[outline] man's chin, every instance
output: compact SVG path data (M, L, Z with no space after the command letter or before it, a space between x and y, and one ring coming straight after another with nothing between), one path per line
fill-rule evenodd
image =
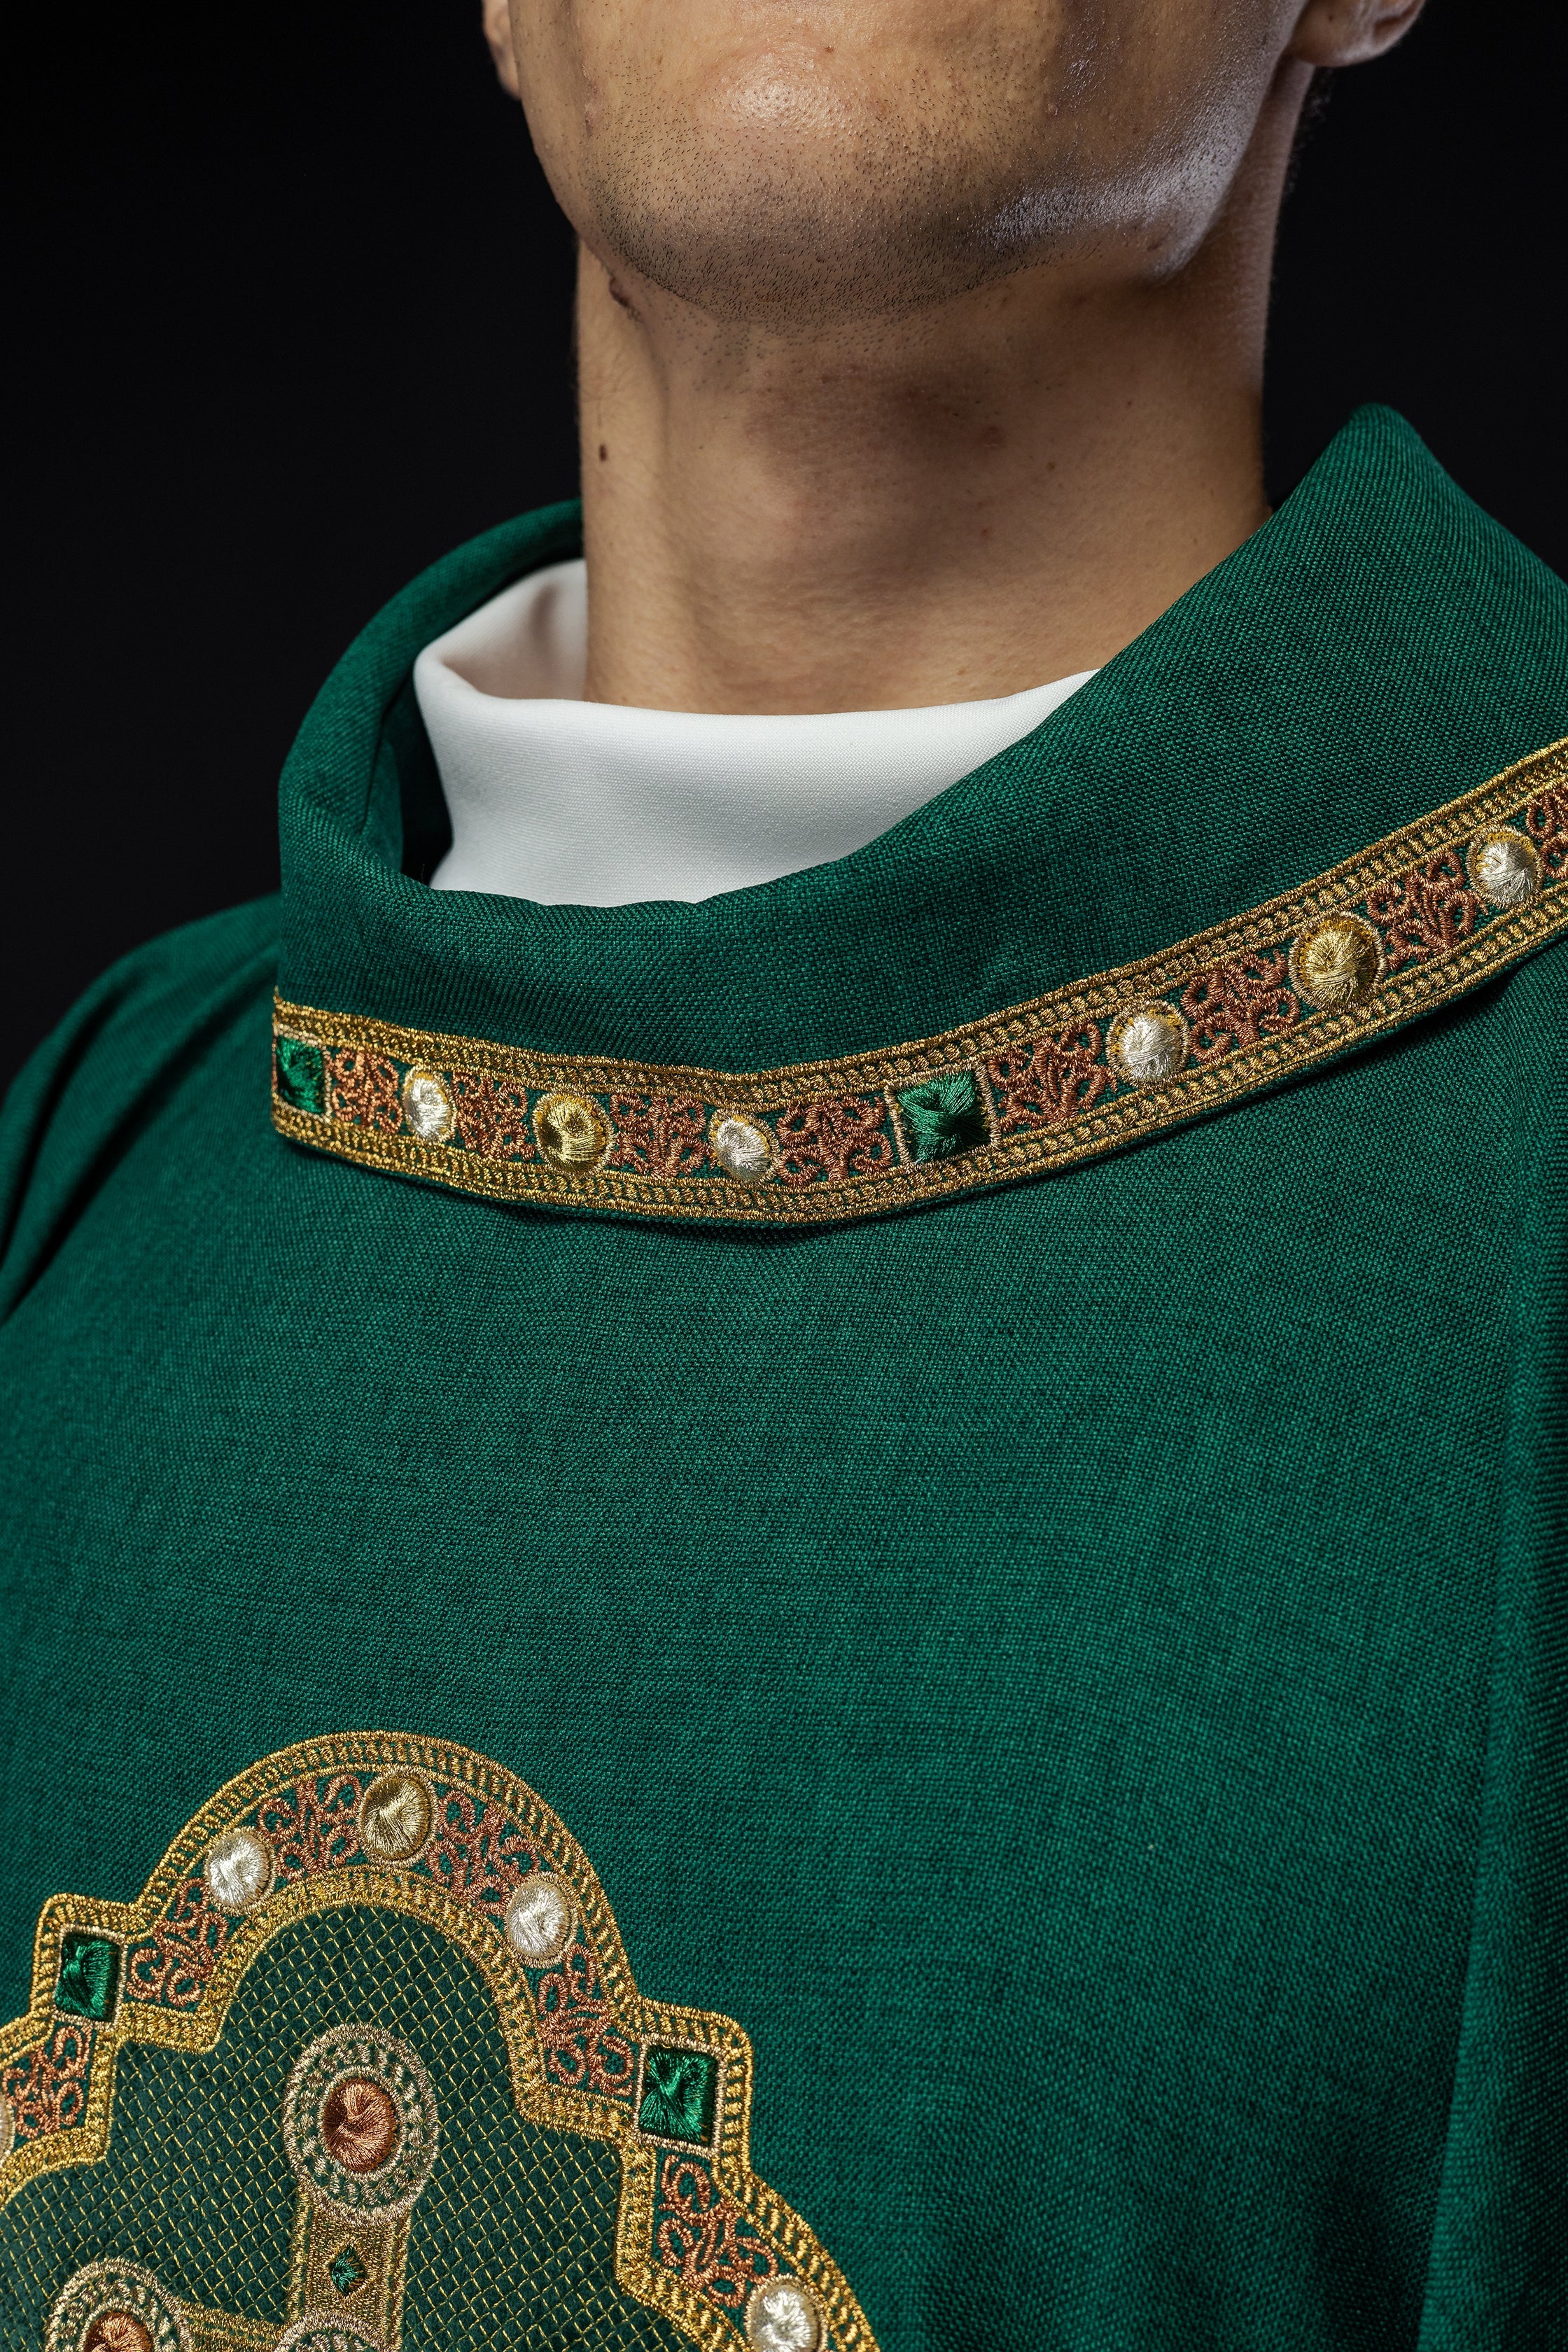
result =
M619 268L720 321L797 332L906 314L938 304L1020 267L1023 259L985 236L979 223L968 227L952 202L930 209L868 200L864 180L843 186L837 202L826 202L820 176L775 174L747 178L694 176L679 186L662 185L650 175L595 190L595 231L588 240L615 274Z

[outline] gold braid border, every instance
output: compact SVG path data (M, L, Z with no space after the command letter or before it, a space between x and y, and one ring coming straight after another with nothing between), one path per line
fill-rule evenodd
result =
M884 1051L746 1073L524 1052L489 1041L409 1028L277 1000L273 1121L289 1139L366 1165L476 1194L549 1206L738 1223L790 1224L841 1221L1044 1173L1096 1157L1200 1116L1381 1035L1460 996L1568 929L1568 737L1304 885L1146 960L1084 980L972 1024ZM1295 953L1309 925L1348 914L1372 937L1376 962L1352 1002L1326 1006L1302 991ZM957 1077L972 1090L973 1133L945 1157L925 1157L903 1094L924 1082ZM1501 825L1535 857L1535 892L1523 903L1496 904L1475 885L1477 835ZM1158 1082L1137 1081L1115 1057L1116 1022L1148 1007L1181 1036L1180 1059ZM716 1147L722 1120L748 1122L762 1165L742 1181ZM1030 1055L1046 1076L1046 1097L1022 1108L1007 1079ZM1242 1008L1230 1030L1194 1016L1230 989ZM1396 909L1425 893L1427 929L1412 940ZM424 1129L410 1117L409 1085L425 1085ZM557 1108L564 1100L577 1133L562 1136ZM487 1126L467 1107L482 1096Z
M826 2320L823 2352L878 2352L870 2329L843 2274L803 2220L751 2171L748 2135L753 2070L749 2037L725 2016L648 2000L638 1996L617 1927L592 1865L556 1814L536 1793L477 1752L410 1736L374 1732L310 1740L268 1756L221 1790L175 1839L137 1903L123 1905L58 1895L45 1905L36 1932L32 1995L27 2013L0 2029L0 2074L44 2042L63 2020L54 2002L63 1934L75 1928L114 1937L125 1957L163 1920L215 1839L310 1777L412 1770L489 1801L521 1831L569 1887L615 2027L638 2053L649 2041L695 2043L719 2059L714 2145L700 2157L715 2185L768 2246L780 2269L813 2287ZM659 2163L678 2144L642 2134L633 2106L549 2079L530 1979L487 1913L400 1867L365 1862L279 1883L232 1930L195 2006L179 2011L121 1993L111 2022L95 2025L86 2111L79 2126L17 2140L0 2159L0 2206L47 2168L100 2161L110 2144L116 2051L132 2042L204 2052L217 2043L233 1996L252 1959L284 1927L324 1909L353 1905L391 1909L435 1925L475 1962L489 1986L506 2042L516 2106L533 2122L614 2143L623 2168L615 2265L621 2284L707 2352L735 2352L747 2342L737 2310L731 2316L657 2259L653 2236ZM191 2311L192 2325L243 2332L253 2324Z

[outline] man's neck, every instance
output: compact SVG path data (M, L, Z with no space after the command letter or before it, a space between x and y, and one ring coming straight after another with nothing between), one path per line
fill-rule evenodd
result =
M1264 520L1259 396L1268 269L1279 188L1301 90L1289 87L1269 110L1221 216L1194 258L1166 278L1095 288L1039 268L908 318L843 324L811 338L721 323L584 255L578 321L590 613L587 694L594 700L699 711L777 713L917 706L1005 694L1103 664Z

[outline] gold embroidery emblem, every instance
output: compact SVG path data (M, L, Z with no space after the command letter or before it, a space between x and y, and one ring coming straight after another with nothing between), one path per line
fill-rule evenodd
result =
M310 1741L266 1759L220 1792L175 1841L139 1901L124 1906L59 1895L39 1919L30 2011L0 2032L0 2085L16 2128L0 2160L0 2239L25 2340L74 2352L399 2352L409 2294L420 2294L419 2342L474 2343L468 2296L482 2247L489 2247L482 2340L572 2342L738 2352L877 2352L849 2285L811 2231L750 2168L751 2044L729 2018L640 1997L598 1879L563 1824L533 1791L472 1751L394 1734ZM179 2275L106 2256L59 2282L58 2212L73 2210L73 2243L102 2215L112 2244L135 2229L147 2181L181 2184L194 2221L179 2242ZM287 2305L265 2308L247 2241L269 2231L288 2275ZM66 2207L47 2194L52 2174L83 2167ZM435 2199L442 2217L420 2238L414 2221ZM457 2215L468 2252L452 2268ZM279 2170L294 2203L277 2210ZM115 2112L121 2073L135 2087Z
M53 2305L45 2339L46 2352L191 2352L191 2338L182 2309L151 2272L130 2262L109 2260L91 2263L70 2277Z
M540 1152L551 1166L564 1170L587 1170L598 1164L608 1150L609 1133L607 1123L594 1103L574 1093L556 1092L545 1096L535 1108L532 1120Z
M359 1835L366 1849L382 1861L397 1864L411 1861L422 1851L431 1832L434 1802L427 1784L419 1774L405 1770L384 1773L367 1789L359 1807Z
M321 2037L301 2053L291 2074L284 2102L281 2134L302 2194L293 2242L296 2300L319 2319L333 2322L346 2308L357 2323L371 2325L380 2345L398 2339L411 2211L429 2177L439 2148L439 2125L434 2091L421 2061L408 2045L368 2025L348 2025Z
M1467 866L1472 887L1491 907L1507 908L1526 904L1538 895L1541 886L1541 857L1534 843L1523 833L1513 827L1499 826L1479 834L1468 846Z
M1366 1002L1384 970L1381 942L1369 922L1342 912L1306 925L1291 945L1288 968L1292 985L1310 1005L1321 1010L1342 1012Z

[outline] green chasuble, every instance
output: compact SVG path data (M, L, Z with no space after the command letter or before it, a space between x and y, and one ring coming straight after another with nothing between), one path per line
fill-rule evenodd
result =
M850 857L706 902L586 909L430 889L444 811L409 679L417 650L518 575L574 551L574 510L527 517L437 564L374 622L322 691L283 780L283 896L192 927L112 970L28 1067L5 1112L5 1870L0 1879L0 2346L75 2352L1560 2352L1568 2342L1568 591L1460 494L1396 417L1363 412L1268 523L1028 738Z

